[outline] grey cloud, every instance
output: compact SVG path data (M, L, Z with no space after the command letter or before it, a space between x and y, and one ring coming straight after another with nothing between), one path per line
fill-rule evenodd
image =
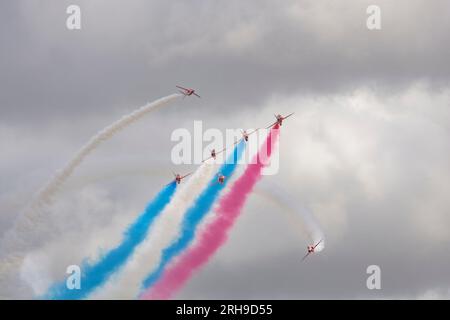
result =
M273 1L242 2L232 1L210 3L196 2L176 5L164 2L131 1L125 6L120 2L80 2L84 21L82 31L70 32L65 29L65 9L68 2L31 4L20 2L15 5L6 5L10 10L2 10L2 46L10 50L3 51L1 85L4 91L1 102L3 113L11 121L26 121L30 117L49 119L71 115L77 120L86 115L143 103L150 98L171 92L175 83L184 83L200 88L213 105L202 109L222 113L226 110L238 110L241 103L256 106L273 94L290 94L296 92L316 92L320 93L341 92L363 85L374 85L390 91L420 79L426 79L439 86L447 84L449 47L445 40L449 21L446 1L436 1L432 5L421 1L379 2L382 8L383 28L380 32L368 31L365 26L367 2L348 2L332 5L328 2L300 1L286 1L281 4Z

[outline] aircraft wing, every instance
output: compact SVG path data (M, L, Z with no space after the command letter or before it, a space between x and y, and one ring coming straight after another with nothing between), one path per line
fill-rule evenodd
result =
M258 131L259 130L261 129L259 128L258 128L253 131L247 134L250 135Z
M322 242L322 238L314 247L314 249Z
M221 150L216 152L216 158L217 156L217 155L225 151L226 150L226 146L225 148ZM210 158L212 158L211 156Z
M310 254L310 252L308 252L302 259L301 261L304 261Z
M279 122L277 121L273 123L267 127L265 128L268 129L272 127Z
M294 114L295 113L292 113L283 118L283 120L286 119Z
M189 89L176 85L177 88L182 89L187 91Z
M181 179L183 179L188 176L192 174L192 172L189 173L181 177Z
M225 151L227 148L226 147L220 151L216 152L216 156L221 153Z
M261 129L259 128L256 129L249 133L247 133L247 136L249 136L254 133L258 131L259 130Z
M199 98L201 98L199 95L194 92L192 93Z
M201 161L203 162L201 163L205 162L210 159L214 157L210 156L209 157ZM217 156L217 153L216 154Z
M205 162L210 159L214 157L210 156L209 157L201 161L204 162ZM216 157L218 153L216 151Z

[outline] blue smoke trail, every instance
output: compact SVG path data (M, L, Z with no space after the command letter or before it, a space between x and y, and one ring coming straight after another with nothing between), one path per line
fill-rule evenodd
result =
M161 277L166 266L171 260L174 257L183 251L190 243L194 239L196 227L202 219L210 210L213 204L220 192L225 186L236 168L238 160L242 155L246 142L242 141L237 144L232 153L220 169L219 173L223 174L226 178L223 184L218 183L215 176L209 183L207 187L199 196L192 206L187 211L184 217L181 229L181 236L170 245L163 250L161 259L158 266L143 282L142 289L145 289L151 286Z
M92 265L83 261L81 280L81 289L68 289L65 282L57 284L51 287L46 298L51 299L81 299L85 297L96 288L101 285L115 272L121 267L132 254L139 243L143 241L152 223L170 201L176 189L176 181L164 187L152 201L147 206L145 210L128 228L124 233L123 239L121 243L101 257L99 261Z

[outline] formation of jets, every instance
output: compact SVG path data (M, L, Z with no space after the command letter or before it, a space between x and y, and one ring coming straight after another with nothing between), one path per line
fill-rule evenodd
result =
M194 95L200 98L200 97L195 91L195 89L191 88L187 88L177 85L176 85L180 93L184 95L184 97ZM279 115L275 115L276 121L267 127L266 129L270 128L278 124L280 126L282 125L283 121L294 114L294 112L286 116ZM249 136L259 130L259 128L248 133L246 130L241 130L242 135L241 139L235 142L236 144L242 140L248 143ZM206 158L202 162L212 159L216 160L217 155L221 153L227 149L225 147L223 150L217 151L213 148L210 153L210 157ZM179 184L183 178L187 177L190 173L188 175L182 176L178 174L174 174L175 176L175 181ZM223 183L225 178L226 177L222 176L222 181L219 176L219 183Z
M267 127L265 128L268 129L274 127L275 125L282 126L284 120L293 115L295 113L291 113L286 116L282 116L281 114L274 115L276 120L276 121ZM180 93L184 95L184 97L193 95L199 98L201 97L195 92L195 89L182 87L183 86L176 85ZM316 248L322 241L322 238L318 243L309 245L307 247L307 253L302 259L303 262L310 254L314 253ZM250 135L258 131L260 129L257 129L249 133L245 130L242 130L242 138L234 143L235 144L243 140L247 143ZM171 183L175 181L177 184L181 184L181 180L193 173L191 172L183 176L182 175L173 173L174 175L174 179ZM211 150L210 157L202 161L203 163L211 158L215 160L218 154L226 150L226 148L218 152L214 149ZM217 183L224 184L226 178L223 174L219 173L217 176Z
M249 136L250 135L259 130L260 129L257 129L249 133L246 132L246 130L242 130L242 138L234 143L235 144L239 143L242 139L243 140L246 142L248 142ZM225 148L217 152L215 149L212 149L210 153L210 157L207 158L202 161L203 162L208 161L206 160L212 159L216 160L217 155L221 153L227 149Z

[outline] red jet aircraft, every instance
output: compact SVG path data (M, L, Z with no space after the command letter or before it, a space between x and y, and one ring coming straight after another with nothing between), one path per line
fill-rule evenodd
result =
M242 130L241 129L243 138L247 143L248 141L249 135L250 135L258 131L260 129L257 129L249 133L246 132L246 130Z
M223 184L225 180L226 177L222 174L220 172L218 175L218 183Z
M295 113L292 113L284 117L282 115L278 114L279 115L274 115L276 119L276 122L275 122L266 128L267 129L272 127L277 124L280 126L282 126L283 120L284 120L293 115Z
M238 143L242 140L245 140L243 141L248 142L249 136L250 135L258 131L259 129L259 128L249 133L248 134L246 130L241 130L242 134L242 138L236 141L234 144L235 146Z
M318 243L314 245L315 244L307 246L307 253L302 259L302 261L306 259L310 254L315 252L315 248L322 242L322 238Z
M226 148L224 148L224 149L218 152L217 153L215 149L213 149L211 150L210 157L207 157L209 158L203 160L202 162L204 162L212 158L215 160L217 155L218 154L226 150Z
M179 174L177 174L173 173L173 174L175 178L172 182L168 184L168 185L172 183L173 182L177 182L175 183L180 184L182 179L183 179L192 174L192 172L191 172L187 174L183 176L182 176Z
M183 97L194 95L198 97L199 99L200 97L199 95L195 93L195 90L190 88L186 88L176 85L177 88L181 90L178 91L185 96Z

